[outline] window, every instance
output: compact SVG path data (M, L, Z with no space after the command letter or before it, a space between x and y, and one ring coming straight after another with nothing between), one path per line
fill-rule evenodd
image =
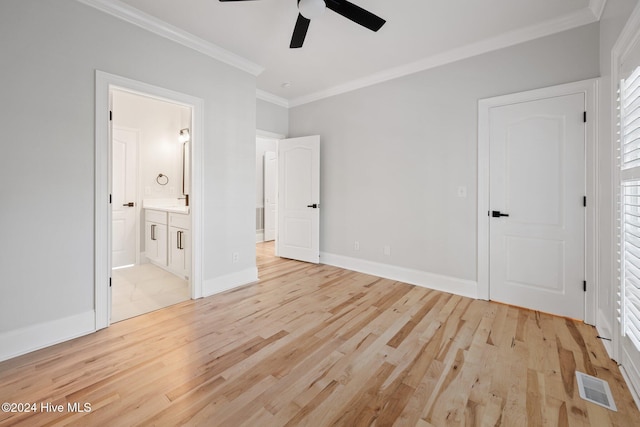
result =
M617 106L618 110L618 117L619 177L618 197L619 203L619 251L618 318L620 325L620 362L636 388L640 385L640 215L640 69L639 62L634 60L633 67L629 68L629 62L622 64L620 75Z

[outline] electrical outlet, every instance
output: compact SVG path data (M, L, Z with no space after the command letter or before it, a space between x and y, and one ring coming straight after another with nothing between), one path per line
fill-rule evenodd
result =
M232 262L234 263L238 263L239 261L239 253L235 252L233 253L232 254Z
M354 241L354 250L359 251L360 249L360 245L359 241Z
M391 255L391 250L390 245L386 245L383 247L383 251L384 255L389 256Z

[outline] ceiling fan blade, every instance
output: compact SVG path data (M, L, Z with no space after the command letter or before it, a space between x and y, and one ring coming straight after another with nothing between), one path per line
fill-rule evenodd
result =
M310 20L299 14L295 25L290 45L290 48L299 48L303 45L310 22Z
M346 0L325 0L326 7L352 21L373 31L378 31L385 23L387 21L370 12Z

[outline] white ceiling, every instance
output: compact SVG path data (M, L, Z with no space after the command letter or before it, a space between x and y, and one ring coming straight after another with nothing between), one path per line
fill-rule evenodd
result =
M329 10L321 17L312 21L302 49L289 49L289 43L297 15L297 0L263 0L239 2L221 2L214 0L121 0L121 2L160 20L242 57L265 68L257 77L257 89L276 96L275 100L285 104L294 105L466 57L596 21L600 16L605 0L351 0L356 4L386 19L387 23L376 34ZM288 89L281 86L286 82L292 84Z

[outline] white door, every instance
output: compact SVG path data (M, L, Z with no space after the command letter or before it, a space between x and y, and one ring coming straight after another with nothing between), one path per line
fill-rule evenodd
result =
M489 275L490 299L510 304L578 319L584 319L585 241L585 124L582 119L585 108L585 94L579 93L490 108L489 117L490 147L489 198Z
M136 186L138 133L136 131L121 129L114 126L112 142L112 261L112 268L136 264L136 214L139 210L136 206Z
M278 147L278 231L276 242L278 256L314 263L319 263L319 210L320 206L319 193L320 136L309 136L298 138L280 140Z
M264 241L271 241L275 240L277 232L277 154L274 152L265 152L264 157Z

